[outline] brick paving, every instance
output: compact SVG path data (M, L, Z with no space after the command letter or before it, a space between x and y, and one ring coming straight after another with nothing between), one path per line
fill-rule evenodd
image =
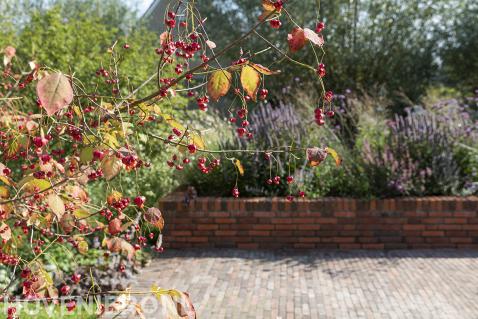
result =
M225 318L257 319L268 318L278 319L305 318L372 318L389 319L402 318L439 319L444 318L478 319L478 251L455 250L373 251L328 252L324 251L267 251L217 250L169 250L153 260L152 264L141 273L133 285L134 289L148 289L153 282L164 288L175 288L189 293L198 313L198 318L214 319ZM145 314L147 318L158 318L158 312Z

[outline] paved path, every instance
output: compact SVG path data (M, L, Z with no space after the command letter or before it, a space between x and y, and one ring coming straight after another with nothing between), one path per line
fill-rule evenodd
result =
M439 319L443 318L478 319L478 251L437 250L433 251L349 252L292 251L288 252L225 250L190 250L186 251L168 251L159 256L138 278L134 288L148 289L154 281L162 287L175 288L188 292L198 312L198 319L239 318L275 319L304 318L400 318ZM153 317L150 313L146 318L158 318L157 314Z

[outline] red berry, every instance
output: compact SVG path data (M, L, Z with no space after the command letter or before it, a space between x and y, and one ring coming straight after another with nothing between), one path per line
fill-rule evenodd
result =
M315 32L318 33L322 32L325 28L325 23L323 22L318 22L316 26Z
M129 49L130 48L129 44L124 44L123 48L125 49Z
M175 128L172 129L174 130L172 130L175 135L179 137L180 135L181 137L182 133L179 129Z
M302 198L306 197L305 196L305 192L303 191L299 191L298 196Z
M280 183L280 176L275 176L273 179L274 183L277 185L281 184Z
M236 187L234 187L232 191L232 193L233 197L238 198L240 194L238 188Z
M73 311L76 307L76 301L72 300L68 302L67 301L66 307L69 312Z
M286 180L288 184L289 184L293 183L294 179L293 176L287 176Z
M261 89L259 92L259 97L261 100L265 100L266 99L268 94L268 90L266 89Z
M196 153L197 149L196 145L192 144L189 144L187 147L189 151L190 154L192 154Z
M62 295L69 295L69 294L71 290L70 286L66 285L63 285L60 290Z
M79 283L81 279L81 275L79 274L72 274L71 279L75 284L78 284Z
M293 201L294 197L291 195L289 195L285 198L289 201Z
M279 29L280 28L282 24L280 20L278 19L273 19L269 21L271 27L275 29Z
M334 96L332 91L327 91L324 96L325 100L328 100L326 101L331 102L333 98L333 96Z
M143 196L138 196L134 198L134 202L137 207L142 208L144 205L146 198Z

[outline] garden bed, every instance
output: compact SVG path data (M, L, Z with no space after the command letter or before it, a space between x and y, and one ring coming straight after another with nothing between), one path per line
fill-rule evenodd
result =
M198 198L186 203L182 194L174 194L160 200L159 206L165 217L164 243L165 247L176 248L209 247L251 249L311 248L340 249L413 249L436 248L478 248L478 197L436 197L369 200L336 198L325 198L313 200L306 199L289 202L282 198L216 198L208 197Z

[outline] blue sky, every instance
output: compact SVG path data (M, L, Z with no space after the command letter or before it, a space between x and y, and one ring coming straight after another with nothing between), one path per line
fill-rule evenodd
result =
M130 4L132 8L138 8L140 14L144 13L148 8L150 4L151 4L153 0L126 0L126 2Z

